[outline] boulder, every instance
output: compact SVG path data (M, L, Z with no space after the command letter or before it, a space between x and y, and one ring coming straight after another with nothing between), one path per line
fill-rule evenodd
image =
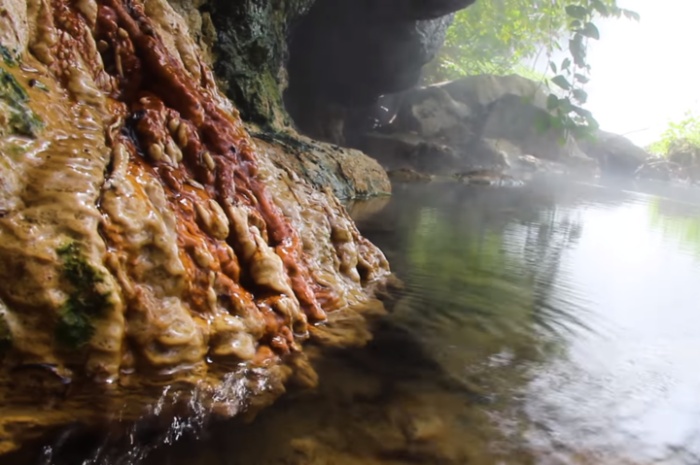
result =
M644 164L651 156L648 152L637 146L628 139L623 136L600 130L591 138L580 139L578 142L584 153L598 161L603 172L617 175L630 176L634 175L638 168Z
M546 94L543 84L517 75L500 76L490 75L476 75L437 85L444 90L456 101L461 102L477 112L482 112L489 106L503 97L509 95L519 97L538 108L546 108Z
M559 170L556 165L562 165L561 170L590 173L596 171L596 163L583 152L573 138L553 129L543 130L539 121L543 121L549 116L546 107L547 96L539 83L519 76L481 76L468 77L455 81L408 91L401 94L395 117L386 125L359 138L358 146L389 169L409 168L432 174L445 174L479 169L524 170ZM525 155L539 159L542 163L522 162Z
M346 148L317 141L291 131L289 132L257 132L253 133L258 146L274 164L320 190L328 190L340 199L365 199L369 197L391 194L391 185L386 172L377 161L358 150Z
M536 104L536 100L525 100L522 96L515 94L506 94L493 101L480 112L481 116L480 137L486 139L499 139L507 141L513 146L518 147L521 153L528 153L544 160L564 162L571 158L585 158L586 156L573 138L553 129L542 130L537 121L544 121L548 114L546 109Z

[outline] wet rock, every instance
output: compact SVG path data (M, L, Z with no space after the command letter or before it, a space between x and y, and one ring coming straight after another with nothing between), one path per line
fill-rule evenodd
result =
M411 414L404 413L398 417L399 426L407 440L411 442L425 442L437 439L445 433L445 426L441 418L434 414L426 412Z
M356 199L391 194L391 186L386 172L377 161L358 150L341 147L313 140L290 131L285 132L256 132L254 135L261 147L275 164L321 190L330 189L339 199Z
M324 324L311 327L310 332L312 340L316 343L323 346L340 348L357 347L361 347L365 345L372 339L372 335L368 328L365 316L351 309L347 309L338 312L334 312ZM380 302L375 302L372 306L378 314L384 313L384 309Z
M455 178L460 182L467 184L474 185L499 186L517 186L522 184L522 182L512 176L499 171L484 169L482 170L473 170L455 174Z
M129 1L81 2L82 12L69 0L44 1L38 13L30 3L0 0L0 11L12 11L12 17L0 14L0 37L13 36L21 65L0 61L3 80L21 100L9 102L0 89L1 112L31 110L42 122L42 128L29 134L0 120L0 398L0 455L50 429L77 422L90 429L117 417L129 423L148 411L167 425L175 414L205 420L212 412L229 417L258 411L284 392L284 384L297 369L297 384L315 385L309 366L294 362L311 330L337 310L353 308L352 329L326 336L328 343L360 345L369 339L367 324L361 314L374 315L381 311L382 303L370 298L370 287L388 274L388 264L381 251L363 238L334 194L313 187L314 179L294 174L297 167L274 162L274 153L289 149L283 140L255 144L236 110L219 90L203 53L183 18L165 0ZM327 170L341 195L373 194L389 181L373 161L345 154L356 163L344 164L340 155L325 162L342 166ZM13 83L42 82L19 90Z
M214 50L217 55L215 70L219 78L224 82L227 95L232 99L239 109L244 120L258 125L279 128L288 126L290 122L282 104L282 92L287 83L286 61L288 56L287 47L287 38L292 24L308 12L316 0L294 0L281 3L263 2L256 0L231 1L225 0L210 0L211 17L216 30L216 39Z
M405 182L428 182L432 180L434 176L427 174L418 172L410 168L400 168L400 169L389 171L388 175L392 181Z
M460 154L452 147L438 140L431 140L415 133L399 133L393 134L371 133L366 136L360 146L361 150L377 160L384 168L390 171L409 169L430 174L446 174L460 167Z

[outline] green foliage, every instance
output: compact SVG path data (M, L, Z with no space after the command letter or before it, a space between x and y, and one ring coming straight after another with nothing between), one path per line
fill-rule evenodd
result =
M598 128L598 124L590 112L583 108L588 96L582 87L589 81L590 67L586 60L588 40L600 40L600 33L593 20L599 17L623 17L638 20L640 15L632 11L619 8L614 0L495 0L491 1L479 1L456 15L454 23L448 31L445 44L435 62L427 67L425 80L429 83L455 79L468 75L487 74L502 75L516 73L523 74L521 62L533 58L544 52L548 58L549 71L554 75L547 83L553 90L549 96L548 107L552 114L547 120L538 122L543 130L556 129L581 137ZM551 55L556 50L563 50L562 42L568 45L568 56L560 63L552 61Z
M667 127L658 140L648 146L647 150L652 153L663 156L668 156L675 152L684 151L700 151L700 117L689 111L687 111L682 119L669 122Z
M511 74L522 60L536 55L540 50L542 44L550 43L552 35L551 31L560 31L566 24L566 18L560 5L549 0L498 0L480 1L457 13L452 26L448 30L444 46L436 59L426 70L426 81L431 82L456 79L467 75L488 74L506 75Z
M70 348L79 348L88 342L94 333L93 318L102 314L110 306L108 293L102 292L98 289L98 285L103 282L103 275L88 263L82 255L79 246L72 242L56 250L63 263L62 275L70 284L73 288L61 310L56 330L57 341Z
M0 55L7 66L13 67L17 66L18 62L17 54L1 44L0 45Z

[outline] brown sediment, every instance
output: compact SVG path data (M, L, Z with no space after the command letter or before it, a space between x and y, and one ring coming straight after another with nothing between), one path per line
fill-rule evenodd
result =
M46 126L35 139L12 135L0 139L0 328L0 369L0 394L9 402L0 408L0 432L21 431L25 422L36 429L65 421L90 395L108 396L114 404L149 391L141 386L178 381L215 387L232 366L271 367L300 350L311 324L325 321L328 313L367 302L366 287L389 271L382 253L361 236L338 201L299 182L295 175L273 167L266 154L276 147L255 148L236 110L219 94L208 66L200 61L191 40L172 36L172 31L183 30L182 21L163 0L29 0L23 8L13 0L0 0L0 6L16 13L29 26L15 35L21 66L2 68L21 84L40 80L46 91L27 85L28 104ZM40 368L41 386L52 386L57 377L62 398L29 422L21 409L33 404L19 392L27 385L22 377L9 382L9 370L24 366L51 366L50 375ZM15 439L0 440L0 453L17 445ZM84 421L101 413L79 414ZM151 397L145 393L138 405Z

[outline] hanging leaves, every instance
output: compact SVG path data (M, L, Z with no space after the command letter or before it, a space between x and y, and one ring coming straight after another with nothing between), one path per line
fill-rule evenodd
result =
M583 36L598 40L600 39L600 34L598 29L593 23L589 22L588 21L580 31L579 31Z
M566 14L572 17L577 19L584 20L588 17L588 10L582 6L578 5L567 5L565 8Z
M554 76L547 82L557 89L547 97L547 108L550 112L546 127L550 129L569 131L576 134L597 128L597 123L591 114L581 107L588 101L588 95L583 88L589 81L591 68L587 60L587 44L589 40L601 40L600 31L596 25L596 17L622 17L632 20L640 20L636 12L618 7L617 0L501 0L497 2L482 0L456 14L452 25L448 31L445 43L437 59L425 68L426 84L454 79L467 75L486 74L502 75L516 73L539 80L546 80L545 72ZM521 64L527 59L538 56L543 51L548 54L547 67L542 73L526 68ZM565 51L569 53L561 62L552 60L550 55L556 51Z
M552 83L556 84L559 87L565 90L569 90L571 89L571 85L565 76L561 75L558 75L551 79Z

